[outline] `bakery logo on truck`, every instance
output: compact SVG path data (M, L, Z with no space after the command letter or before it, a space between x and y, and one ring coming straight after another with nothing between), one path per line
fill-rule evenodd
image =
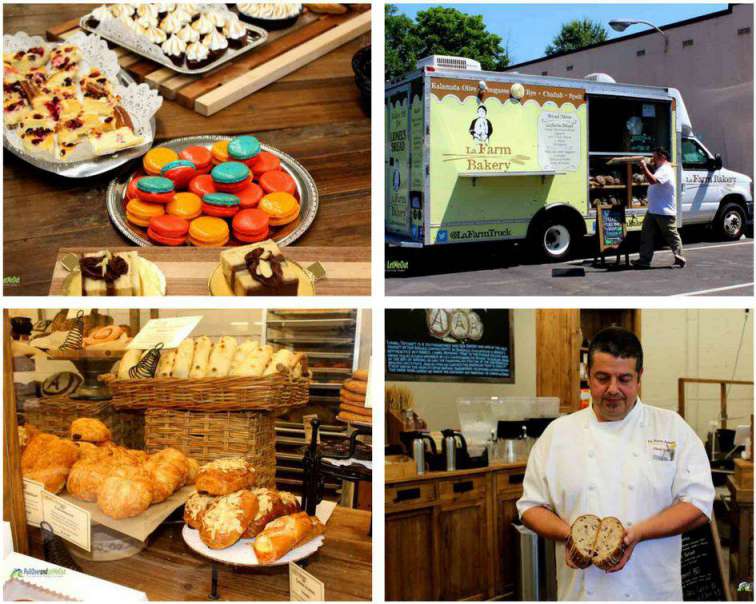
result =
M718 175L704 176L693 174L692 175L685 177L685 184L721 184L734 185L736 182L736 178L731 176L724 176Z

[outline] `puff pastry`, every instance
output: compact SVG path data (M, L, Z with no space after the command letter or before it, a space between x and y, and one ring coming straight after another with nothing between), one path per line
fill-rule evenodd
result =
M97 505L105 514L115 519L122 519L137 516L146 510L152 501L152 494L149 482L143 479L135 478L126 478L113 475L106 478L99 488L97 496Z
M296 497L292 494L287 492L264 488L259 488L252 491L258 500L258 512L248 526L243 536L245 538L252 538L259 534L266 526L270 522L282 516L292 514L298 512L300 508Z
M109 428L101 421L93 418L78 418L72 422L70 429L70 433L72 441L82 441L94 443L101 443L111 440L111 433Z
M236 492L219 498L209 506L201 517L199 530L201 539L210 549L222 549L230 546L238 541L257 512L258 502L256 497L248 490L240 490Z
M317 518L308 516L305 512L299 512L294 514L281 517L269 523L252 544L258 560L263 565L270 564L281 558L293 549L323 533L325 528Z
M21 467L23 476L42 483L47 491L57 493L63 489L72 466L78 460L79 450L75 443L69 440L62 439L54 435L45 433L37 433L28 443L21 454Z
M204 465L200 468L195 481L195 486L198 491L217 496L226 495L255 485L255 469L243 458L224 458Z

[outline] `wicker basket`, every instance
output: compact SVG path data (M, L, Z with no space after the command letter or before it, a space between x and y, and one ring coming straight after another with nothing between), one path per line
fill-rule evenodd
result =
M71 422L80 417L96 418L106 424L110 430L112 441L125 447L140 449L144 448L144 413L115 409L111 401L97 401L77 400L64 395L25 399L21 412L26 423L32 424L44 432L65 438L69 438Z
M128 380L116 380L111 374L103 377L109 383L113 396L112 404L119 409L172 409L214 411L248 411L253 410L276 411L307 404L309 397L309 377L291 378L282 374L263 377L211 377L192 379L183 379L170 377Z
M191 410L165 409L150 409L145 412L145 447L150 452L167 447L175 447L202 463L206 463L222 457L243 456L256 468L258 486L275 488L276 457L275 452L275 413L263 411L233 411L208 413Z

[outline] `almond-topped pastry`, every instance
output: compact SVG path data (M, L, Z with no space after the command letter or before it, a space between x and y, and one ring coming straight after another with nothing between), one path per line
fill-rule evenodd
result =
M201 539L210 549L221 549L231 546L239 540L250 522L256 516L258 505L258 499L248 490L240 490L233 493L220 497L209 506L201 516L199 530Z
M258 500L258 512L248 526L243 536L245 538L252 538L259 534L270 522L282 516L298 512L300 508L297 499L292 493L264 488L259 488L252 491Z
M243 457L219 459L201 466L195 481L197 491L217 496L226 495L238 490L254 486L256 478L254 469Z
M257 537L252 545L258 560L263 565L272 563L284 556L291 550L323 533L326 529L317 517L310 517L304 511L281 517L269 523Z
M194 529L200 529L201 519L207 509L217 498L213 496L195 492L187 500L184 507L184 513L183 518L187 525Z

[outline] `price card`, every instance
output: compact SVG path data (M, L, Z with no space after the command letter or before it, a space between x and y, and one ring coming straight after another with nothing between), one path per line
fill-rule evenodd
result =
M289 562L290 584L290 601L325 601L325 594L324 583L293 562Z
M55 534L86 550L91 552L91 513L47 491L42 491L41 495L43 520L50 524Z
M181 317L158 319L151 319L130 343L127 348L131 349L148 350L161 343L165 349L176 348L193 330L201 320L202 316L191 316L187 317Z
M36 481L24 477L24 498L26 513L27 523L38 527L43 519L41 494L44 490L44 485Z

